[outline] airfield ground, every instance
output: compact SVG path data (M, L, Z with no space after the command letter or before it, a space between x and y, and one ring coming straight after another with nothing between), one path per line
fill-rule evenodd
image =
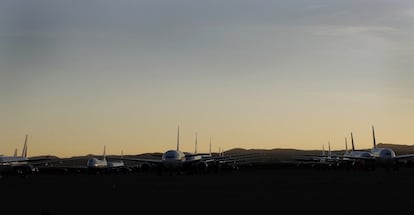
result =
M377 169L373 171L334 169L286 168L267 166L242 168L238 170L213 172L205 174L168 174L158 175L152 172L145 173L139 172L124 174L103 174L99 175L85 174L42 174L24 177L20 176L11 176L3 177L0 181L1 199L1 208L2 214L125 214L169 213L173 214L216 213L221 214L225 213L286 214L296 213L325 214L350 214L357 213L384 214L411 213L414 208L413 194L414 188L414 168L402 168L397 171L393 170Z

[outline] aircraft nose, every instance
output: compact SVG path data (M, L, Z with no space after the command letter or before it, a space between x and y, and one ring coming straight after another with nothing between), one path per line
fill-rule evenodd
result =
M393 157L393 153L389 150L385 150L381 151L381 157L386 158L392 158Z

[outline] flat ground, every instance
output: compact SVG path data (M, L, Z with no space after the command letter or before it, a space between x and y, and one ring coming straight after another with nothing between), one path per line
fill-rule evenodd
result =
M334 170L302 168L277 168L269 166L242 168L236 171L220 171L216 173L200 174L168 174L158 175L152 172L146 173L139 172L124 174L98 175L76 174L43 174L24 177L20 176L10 176L0 179L1 203L1 211L13 214L136 214L158 213L185 214L202 212L203 213L260 213L281 214L305 212L312 214L325 214L396 213L400 212L411 213L414 209L414 168L402 168L398 171L379 169L373 171L353 170Z

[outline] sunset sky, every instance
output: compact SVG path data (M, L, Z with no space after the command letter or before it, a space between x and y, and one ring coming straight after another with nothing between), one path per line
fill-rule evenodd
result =
M176 147L177 126L180 126L180 150L194 152L195 131L198 133L198 152L208 152L210 137L213 153L220 148L272 149L277 148L319 149L330 141L332 150L343 150L345 136L349 139L352 131L357 149L370 148L372 144L371 125L375 126L377 142L414 145L414 2L407 0L254 0L159 0L143 1L121 0L76 0L72 1L48 0L7 0L0 2L0 154L12 155L15 148L21 153L25 135L28 134L28 155L56 155L62 157L91 154L101 154L105 144L108 154L138 154L148 152L162 152Z

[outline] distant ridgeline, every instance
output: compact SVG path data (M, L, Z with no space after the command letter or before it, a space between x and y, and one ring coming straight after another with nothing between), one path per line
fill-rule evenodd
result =
M310 150L288 149L277 148L273 149L252 149L234 148L223 152L225 155L254 154L262 161L267 162L280 162L292 160L296 157L306 155L313 154L317 155L321 154L322 150ZM379 148L390 148L394 150L396 154L414 154L414 145L407 145L384 143L380 143L376 145ZM150 158L156 156L160 156L161 153L145 153L137 155L124 155L124 157L133 157L135 156L143 158ZM343 154L345 150L332 150L332 154ZM36 156L31 158L47 157L45 158L59 158L48 154L47 156ZM85 160L89 157L95 155L85 155ZM357 149L360 150L371 150L369 149ZM95 156L100 156L99 154Z
M224 152L224 154L230 155L233 154L256 153L262 157L264 162L280 162L287 161L295 159L295 157L300 156L312 154L317 155L321 154L322 150L309 150L287 149L276 148L274 149L251 149L235 148ZM382 143L378 143L377 146L379 148L390 148L394 150L396 154L414 154L414 145L404 145L398 144ZM344 154L345 150L332 150L332 154ZM370 148L365 149L357 149L360 150L370 150Z

